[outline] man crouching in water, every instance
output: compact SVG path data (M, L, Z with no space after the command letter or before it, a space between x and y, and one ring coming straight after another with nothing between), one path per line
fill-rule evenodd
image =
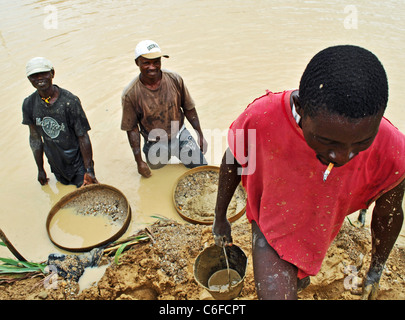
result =
M310 61L300 81L299 89L277 93L270 92L252 102L231 126L228 138L229 146L221 166L218 193L213 231L217 245L232 244L231 226L226 217L227 206L240 180L247 191L247 217L252 225L252 246L254 270L258 299L297 299L297 291L309 283L309 277L317 274L328 249L341 227L347 215L368 207L375 201L371 225L372 243L372 261L363 285L363 299L375 299L384 266L402 227L403 217L402 204L405 186L405 136L383 116L388 100L388 84L385 70L375 55L362 48L348 45L331 47L321 51ZM256 130L256 143L252 147L247 136L248 130ZM334 168L324 182L324 173L330 163ZM244 132L246 138L236 140L238 130ZM254 172L248 170L253 161ZM242 175L237 174L242 168Z

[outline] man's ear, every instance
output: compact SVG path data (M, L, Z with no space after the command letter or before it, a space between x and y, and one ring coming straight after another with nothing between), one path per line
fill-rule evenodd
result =
M301 107L300 98L299 100L299 95L295 95L292 97L295 107L296 111L301 118L303 118L304 114L303 108Z
M139 67L138 59L135 59L135 64Z

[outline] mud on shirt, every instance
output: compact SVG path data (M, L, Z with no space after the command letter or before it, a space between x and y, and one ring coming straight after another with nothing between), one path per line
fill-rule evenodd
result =
M22 108L23 115L23 119L22 123L26 125L35 125L44 142L44 151L50 165L52 172L60 175L69 180L76 175L76 172L83 166L83 162L79 144L78 137L82 136L91 129L78 97L66 90L58 87L59 91L59 98L51 105L47 105L41 98L37 91L32 94L24 100Z
M122 114L121 129L125 131L130 131L139 125L141 134L147 139L150 132L154 129L161 129L165 131L170 139L172 128L171 129L172 122L177 122L180 129L184 123L184 110L190 110L195 108L195 104L181 76L172 71L162 69L162 77L160 85L156 90L148 89L140 80L139 75L126 86L122 94Z

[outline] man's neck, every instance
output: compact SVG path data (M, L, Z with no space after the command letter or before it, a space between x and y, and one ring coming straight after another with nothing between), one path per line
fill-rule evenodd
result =
M160 85L162 77L162 73L161 70L159 74L157 77L153 78L147 78L141 75L140 73L140 81L148 88L153 90L157 89Z
M51 105L58 99L59 95L59 90L57 86L52 85L46 90L38 90L38 92L41 98L46 104L47 105Z
M55 91L54 87L52 84L48 89L44 90L38 90L38 92L41 97L41 98L45 98L52 97Z

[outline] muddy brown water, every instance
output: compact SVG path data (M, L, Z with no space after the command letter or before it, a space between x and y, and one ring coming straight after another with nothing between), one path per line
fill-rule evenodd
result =
M133 216L128 234L154 220L151 215L161 215L181 221L172 203L173 182L187 170L181 165L175 164L153 172L151 179L143 179L138 174L125 132L120 131L121 104L120 96L123 89L138 72L133 62L134 48L141 39L154 39L171 58L163 60L163 67L181 73L195 101L202 127L206 132L210 147L207 156L209 164L218 165L226 146L223 136L231 122L255 98L263 94L266 89L278 91L297 87L302 73L310 58L321 49L334 44L354 44L366 47L377 55L385 66L390 84L390 98L386 116L405 133L405 118L401 99L405 59L401 59L405 48L405 6L399 1L357 1L352 4L339 1L279 1L184 0L162 1L63 0L55 2L32 0L2 0L0 4L0 59L2 68L0 117L2 121L0 142L1 180L2 178L0 227L22 255L33 261L46 259L48 254L59 250L49 241L45 226L46 217L52 206L63 196L76 188L57 183L46 164L46 169L50 179L49 185L41 187L36 180L37 171L28 143L28 128L21 124L21 106L23 99L34 91L25 76L25 62L35 56L46 56L54 63L56 74L54 83L69 90L80 97L92 128L89 134L93 145L96 175L100 182L114 186L124 193L131 205ZM0 256L9 256L9 251L0 247ZM405 244L403 231L398 243Z
M50 234L54 242L65 248L74 248L89 247L102 242L106 239L110 238L120 230L121 226L113 221L108 215L99 215L97 216L78 214L77 209L73 208L66 208L58 211L50 223Z

